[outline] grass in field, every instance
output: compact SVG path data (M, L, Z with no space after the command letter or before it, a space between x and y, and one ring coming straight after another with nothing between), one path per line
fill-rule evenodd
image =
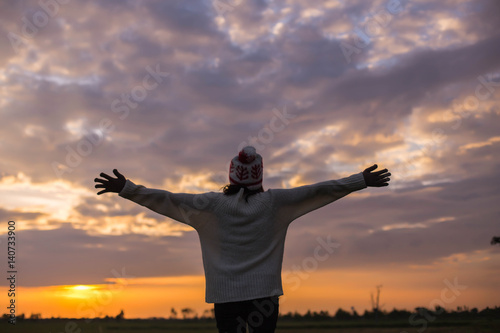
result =
M0 323L0 332L37 333L139 333L143 332L152 333L168 332L175 333L185 333L189 332L204 333L217 333L215 322L201 322L139 321L108 322L104 321L93 321L89 323L84 320L63 320L49 321L48 320L36 322L25 321L12 325L4 321ZM439 333L500 333L500 321L488 322L476 322L472 324L467 322L459 323L442 323L441 327L430 326L422 330L423 326L413 327L403 323L394 322L384 326L377 327L376 323L366 323L364 327L353 327L354 322L319 322L315 321L307 322L278 322L277 333L324 333L328 332L343 333L416 333Z

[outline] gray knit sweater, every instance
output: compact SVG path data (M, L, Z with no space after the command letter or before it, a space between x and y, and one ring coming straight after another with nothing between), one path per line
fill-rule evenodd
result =
M248 197L247 203L242 189L236 194L228 195L218 192L210 192L199 194L175 193L167 191L147 188L141 185L137 185L128 180L119 195L168 217L191 226L198 232L201 245L206 284L206 303L220 303L247 300L283 294L281 275L285 238L288 226L292 221L305 214L341 198L354 191L367 188L361 172L342 179L326 181L314 184L287 189L271 189Z

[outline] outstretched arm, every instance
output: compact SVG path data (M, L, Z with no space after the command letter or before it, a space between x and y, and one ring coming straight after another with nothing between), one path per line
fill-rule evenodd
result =
M369 187L381 187L388 186L390 173L385 169L373 172L377 167L376 163L363 171L341 179L326 181L310 185L307 185L289 189L284 189L270 190L275 204L279 207L280 213L284 217L284 221L290 222L303 215L341 198L353 192Z
M123 175L119 173L117 169L113 169L113 173L118 177L114 178L104 173L100 173L101 178L102 177L106 179L95 178L94 181L101 184L96 184L94 188L105 188L96 194L99 195L107 192L120 193L126 183L126 179Z
M103 188L103 190L97 193L99 195L108 192L119 193L120 196L146 207L158 213L178 221L192 226L196 228L200 225L200 221L207 219L206 211L209 211L213 201L211 197L211 193L196 194L180 193L173 193L165 190L153 189L147 188L141 185L137 185L127 179L114 168L113 172L118 178L114 178L104 173L99 174L105 179L95 178L96 183L95 188Z

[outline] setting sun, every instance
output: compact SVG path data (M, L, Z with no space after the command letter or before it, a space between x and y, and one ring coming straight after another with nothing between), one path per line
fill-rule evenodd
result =
M60 288L61 292L61 296L71 298L86 299L92 296L91 290L92 292L93 290L95 294L100 289L98 286L92 285L75 285L73 286L63 286Z
M87 290L96 289L96 287L95 286L81 285L76 285L78 286L69 287L66 289L79 290Z

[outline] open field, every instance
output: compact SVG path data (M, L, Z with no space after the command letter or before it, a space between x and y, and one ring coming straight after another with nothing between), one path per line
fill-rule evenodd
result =
M138 333L142 332L155 333L165 332L178 333L194 332L199 333L217 333L214 321L194 322L151 320L125 320L120 322L106 321L64 320L43 320L39 321L25 321L19 322L14 326L4 321L0 323L0 332L39 333ZM407 323L399 322L372 323L340 322L322 321L300 322L286 321L278 322L277 333L298 333L302 332L317 333L335 332L340 333L380 333L384 332L393 333L457 333L500 332L500 320L495 321L466 321L462 322L431 324L426 328L422 326L411 326Z

